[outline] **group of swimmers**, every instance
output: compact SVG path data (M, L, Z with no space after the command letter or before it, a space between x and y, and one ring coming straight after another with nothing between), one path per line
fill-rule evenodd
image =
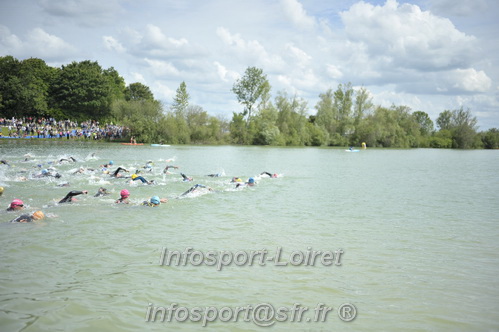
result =
M154 180L148 181L143 176L139 175L140 171L136 170L129 178L122 173L129 173L129 171L121 166L112 172L108 169L114 165L114 161L109 161L108 163L100 166L102 173L107 174L115 178L127 178L132 182L138 180L145 184L155 184ZM36 211L30 214L24 214L10 221L13 222L19 222L24 223L44 219L46 215L41 211ZM76 200L75 196L88 194L87 190L80 191L76 190L72 190L58 202L60 204L72 202ZM151 207L156 207L163 203L167 203L169 199L156 196L152 196L149 200L143 201L141 205ZM237 188L245 186L253 186L257 183L252 176L246 182L238 177L233 177L230 183L235 183ZM182 197L191 194L200 189L205 189L211 192L215 190L205 185L195 184L177 197ZM130 204L130 192L127 188L120 191L120 196L114 203L126 204ZM6 211L19 211L24 209L24 204L22 200L18 199L13 199ZM60 174L56 172L52 172L47 169L42 169L40 173L32 175L35 178L48 177L61 178ZM100 187L94 197L106 196L110 194L105 187ZM168 165L163 169L163 174L171 174L168 169L177 169L180 167L173 165ZM66 162L73 163L77 161L74 157L59 159L59 164ZM97 171L94 169L81 167L76 171L71 174L83 173L86 171ZM193 178L183 173L180 173L183 182L192 182ZM259 174L273 178L279 177L276 173L263 172ZM143 168L152 170L152 161L148 161ZM208 174L209 177L221 177L222 173ZM69 182L57 185L61 187L69 186ZM4 188L0 186L0 196L3 194ZM2 160L2 164L9 165L8 161ZM39 169L42 166L38 165Z

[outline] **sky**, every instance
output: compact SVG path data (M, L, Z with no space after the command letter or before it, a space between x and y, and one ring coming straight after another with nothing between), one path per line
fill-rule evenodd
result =
M198 105L210 114L231 120L233 113L243 110L231 88L249 66L262 69L270 83L272 99L280 92L306 100L310 114L315 114L319 95L330 89L336 90L339 84L351 83L355 90L363 86L370 92L374 104L386 107L405 105L416 111L425 111L434 121L443 110L468 109L478 118L479 131L499 126L499 0L384 0L162 0L0 0L0 56L10 55L18 59L40 58L53 68L85 60L97 61L103 69L114 67L128 84L138 82L148 85L156 98L169 107L181 82L186 83L191 105Z

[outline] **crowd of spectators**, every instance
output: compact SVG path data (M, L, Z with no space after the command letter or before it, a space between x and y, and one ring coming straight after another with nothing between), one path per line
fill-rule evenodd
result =
M68 119L58 121L53 118L48 118L24 117L19 119L14 118L8 119L4 118L0 118L0 126L8 127L8 137L20 138L24 137L39 138L81 138L97 140L104 139L110 140L119 139L131 136L128 127L111 124L100 124L99 121L92 120L84 121L80 123ZM2 136L2 132L0 129L0 136Z

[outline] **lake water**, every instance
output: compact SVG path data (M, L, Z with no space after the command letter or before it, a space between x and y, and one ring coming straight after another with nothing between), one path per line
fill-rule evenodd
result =
M341 149L210 146L178 146L164 147L2 140L0 156L13 166L0 166L0 185L6 189L1 199L0 331L259 331L266 324L276 331L499 331L499 151L482 150L468 151L419 149L411 150L368 149L354 154ZM271 258L281 249L280 260L224 266L219 271L217 266L161 264L162 255L170 251L186 252L196 250L195 259L210 252L238 254L241 264L247 254L267 251ZM149 160L153 161L153 171L141 173L148 180L155 179L156 185L131 184L125 179L113 179L99 171L72 175L79 166L97 168L110 160L132 171L143 166ZM7 222L21 214L4 210L13 198L21 198L27 206L26 213L42 209L49 217L39 223L21 224ZM316 260L315 265L277 266L313 251L331 252L336 262ZM214 321L181 322L186 311L198 307L212 315L216 309L223 317ZM78 196L78 201L68 204L55 204L70 190L89 190L89 195ZM256 175L257 186L236 189L230 181L234 175L246 179ZM31 178L32 174L40 172L39 163L44 168L54 166L62 178ZM153 195L168 198L170 202L154 208L139 205ZM212 187L215 191L202 190L177 200L179 195L197 183ZM132 205L114 204L121 189L130 189ZM76 158L76 164L48 164L68 155ZM168 160L180 168L167 175L161 173ZM106 187L112 195L104 197L92 197L100 186ZM272 311L263 304L273 305L277 318L267 322L263 315ZM183 182L179 172L195 177L192 183ZM331 307L324 321L316 321L325 312L318 307ZM258 176L263 171L280 174L278 178ZM161 321L161 306L172 315ZM232 318L238 306L240 315L236 323ZM222 177L206 177L211 173L222 173ZM69 182L71 187L57 187L64 182ZM26 153L32 156L24 163ZM295 314L302 309L301 319Z

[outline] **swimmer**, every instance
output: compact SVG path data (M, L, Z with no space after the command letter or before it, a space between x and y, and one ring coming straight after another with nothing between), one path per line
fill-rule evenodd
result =
M59 201L59 204L64 203L75 201L76 199L72 198L75 196L83 194L88 194L88 191L86 190L82 191L70 191L63 199Z
M9 166L11 165L7 162L9 161L4 160L0 160L0 164L3 164Z
M9 207L8 206L7 211L16 211L24 209L24 204L22 200L18 199L14 199L11 203Z
M168 165L167 165L163 171L164 174L172 174L168 172L168 169L171 168L176 169L180 168L178 166Z
M213 174L209 174L205 176L212 177L220 177L223 175L220 173L217 173Z
M184 173L180 173L182 177L184 182L188 182L193 181L193 178L191 177L187 177Z
M38 178L43 177L47 177L51 176L56 178L60 178L61 176L60 174L56 172L55 174L46 169L42 169L40 174L35 175L34 177Z
M0 185L0 195L1 197L4 191L4 187L1 187Z
M14 223L15 222L25 223L34 221L44 219L45 216L43 212L41 211L36 211L31 214L32 215L26 214L22 215L10 221L10 222Z
M57 187L69 187L70 185L70 183L69 182L65 182L65 183L58 184Z
M122 189L120 193L120 198L114 202L117 203L121 203L128 204L130 203L129 199L130 193L127 189Z
M193 186L188 190L179 196L184 196L193 192L197 189L200 188L206 188L210 191L213 191L213 189L204 185L198 184L197 184Z
M259 174L262 175L267 175L271 178L277 178L278 176L278 174L276 173L272 174L268 172L263 172Z
M97 192L94 196L95 197L99 197L109 195L109 193L108 193L106 188L100 187Z
M163 198L160 199L158 196L154 196L148 201L144 201L142 204L142 205L152 207L156 207L160 205L161 203L165 203L169 201L167 200L169 199Z
M231 183L241 183L244 181L240 178L238 177L234 177L231 179Z
M115 171L114 172L114 173L110 175L113 177L122 177L122 175L118 173L121 171L129 172L129 171L121 167L117 167L119 168Z
M76 174L82 174L87 171L91 171L91 172L95 171L95 169L89 168L80 167L78 170L73 173L73 175Z
M246 181L243 185L243 183L238 183L236 186L236 188L246 185L247 186L254 186L256 183L254 179L255 178L250 177L247 182Z
M59 160L59 164L63 163L64 162L76 162L76 159L72 157L68 157L70 158L62 158Z
M101 165L98 167L104 168L108 168L114 164L114 163L112 160L110 161L106 164Z
M144 169L149 170L150 173L152 170L153 163L152 161L148 161L145 165L146 166L143 166Z
M154 182L154 180L148 181L144 178L141 176L140 176L136 173L131 176L132 181L140 180L143 183L149 184L153 184Z

